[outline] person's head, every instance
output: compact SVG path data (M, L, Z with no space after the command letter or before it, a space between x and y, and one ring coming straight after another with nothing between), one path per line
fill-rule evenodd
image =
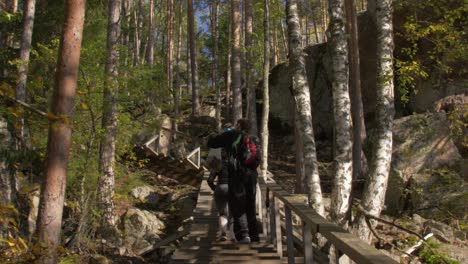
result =
M250 128L250 125L247 119L239 119L236 124L235 129L239 131L248 132Z

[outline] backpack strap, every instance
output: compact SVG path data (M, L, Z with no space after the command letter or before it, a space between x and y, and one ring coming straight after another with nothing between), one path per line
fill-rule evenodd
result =
M232 149L236 151L237 151L237 147L241 141L244 135L245 134L241 133L240 134L236 140L232 143Z

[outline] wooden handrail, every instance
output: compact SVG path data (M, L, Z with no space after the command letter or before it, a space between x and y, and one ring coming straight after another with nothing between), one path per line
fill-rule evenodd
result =
M279 202L283 203L285 209L286 219L286 242L288 250L288 263L294 263L294 257L290 252L294 252L293 243L289 240L293 239L292 230L292 220L291 213L293 212L303 221L303 239L305 263L313 263L312 234L320 234L324 237L335 247L337 251L347 256L356 263L373 264L396 264L397 262L344 229L322 217L311 208L304 203L304 198L300 195L292 195L287 192L269 177L265 178L259 177L259 183L262 191L266 191L266 196L262 195L262 204L268 203L269 213L261 212L264 217L262 221L266 221L270 225L263 224L263 226L269 226L267 234L277 249L282 251L282 240L280 219L279 214Z

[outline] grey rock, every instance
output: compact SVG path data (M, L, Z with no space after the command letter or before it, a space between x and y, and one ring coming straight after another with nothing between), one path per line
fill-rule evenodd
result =
M158 192L155 191L152 187L148 186L140 186L131 190L129 194L134 198L139 200L144 203L146 203L151 206L157 206L160 200L160 196Z
M132 208L130 208L123 217L122 221L124 230L124 241L125 245L131 247L134 252L143 249L159 240L165 226L164 223L153 214L149 211Z

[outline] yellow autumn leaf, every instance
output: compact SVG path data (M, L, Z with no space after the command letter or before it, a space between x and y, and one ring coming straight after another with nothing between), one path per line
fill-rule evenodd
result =
M88 104L86 102L82 102L81 105L82 109L87 110L89 109Z

